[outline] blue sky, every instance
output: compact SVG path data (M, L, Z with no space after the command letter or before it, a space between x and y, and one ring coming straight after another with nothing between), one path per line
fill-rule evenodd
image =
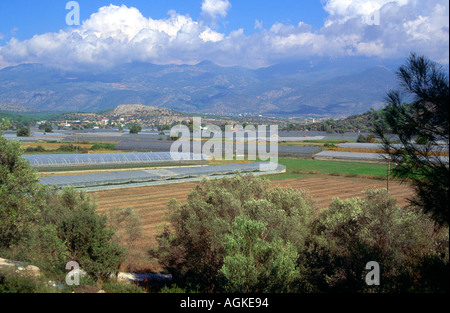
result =
M320 1L278 0L240 0L232 2L232 6L227 15L226 21L222 21L216 25L225 33L235 29L243 28L246 33L255 33L255 20L261 21L263 25L270 26L277 22L289 24L296 24L301 21L309 24L316 28L321 28L327 15ZM67 0L20 0L18 1L0 1L0 32L4 37L0 43L4 43L13 36L21 40L29 39L35 35L50 32L56 32L67 27L65 20L67 13L66 6ZM145 16L157 19L166 18L170 10L174 10L178 13L188 15L197 20L201 14L201 0L136 0L132 1L96 0L79 0L81 21L86 20L102 6L107 6L111 4L120 5L124 4L130 7L136 7Z
M71 67L96 65L107 66L133 61L143 61L155 63L194 63L208 59L225 66L237 65L255 68L292 60L321 57L361 56L385 58L404 58L412 51L424 54L441 63L448 64L449 4L446 0L311 0L306 1L292 0L128 0L79 0L81 26L70 26L66 25L66 0L19 0L15 1L0 1L0 67L30 62L48 63L56 66Z

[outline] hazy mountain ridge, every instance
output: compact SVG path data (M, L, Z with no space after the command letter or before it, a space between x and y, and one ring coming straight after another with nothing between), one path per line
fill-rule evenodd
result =
M0 69L0 103L8 103L22 106L34 110L71 111L83 111L92 112L114 108L122 104L133 103L188 112L227 114L245 113L282 115L305 114L333 114L337 115L363 113L372 107L377 108L382 104L385 93L397 83L392 67L381 66L375 60L357 61L345 60L341 62L319 62L315 64L303 62L276 65L268 68L254 70L238 67L222 67L206 60L196 65L157 65L145 63L129 63L109 69L90 71L68 71L47 67L41 64L26 64Z

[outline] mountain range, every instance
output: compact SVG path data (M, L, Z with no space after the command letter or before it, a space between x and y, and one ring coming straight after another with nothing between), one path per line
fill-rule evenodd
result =
M397 87L396 70L401 62L355 57L346 59L326 60L320 59L280 64L258 69L251 69L240 67L222 67L210 61L204 61L194 65L161 65L133 62L109 68L86 70L65 70L51 67L41 64L24 64L0 69L0 102L11 111L11 107L17 106L24 110L62 112L95 112L112 109L122 104L132 103L171 109L186 112L221 114L260 114L264 116L292 117L309 115L324 116L346 116L365 112L371 108L381 108L384 104L384 97L387 91Z

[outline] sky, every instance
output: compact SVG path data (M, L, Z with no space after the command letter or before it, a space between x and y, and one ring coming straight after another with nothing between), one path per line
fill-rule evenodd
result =
M442 0L306 0L132 0L128 1L80 0L76 1L56 0L19 0L15 1L0 1L0 68L23 63L41 63L69 69L112 66L135 61L159 64L193 64L206 60L225 66L242 66L250 68L258 68L294 60L307 60L311 58L336 58L347 56L390 58L406 58L413 50L445 65L449 64L449 2Z

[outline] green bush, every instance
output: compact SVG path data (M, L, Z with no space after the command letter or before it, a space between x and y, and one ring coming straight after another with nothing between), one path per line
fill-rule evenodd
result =
M46 149L41 145L37 145L39 146L33 147L30 146L25 149L25 152L46 152Z
M280 238L270 241L266 240L265 236L269 232L265 223L253 220L244 216L237 216L232 226L231 234L225 235L225 240L224 244L225 250L223 265L219 272L224 275L225 280L223 288L224 292L234 293L263 292L289 292L293 282L299 275L299 270L296 263L298 256L296 249L290 242L285 242Z
M187 293L187 291L184 289L179 287L175 284L173 284L169 286L165 286L160 289L159 293L164 293L171 294L169 293L182 294ZM188 292L190 293L196 293L198 292L192 291Z
M415 207L399 208L386 190L366 190L364 197L343 201L336 198L328 208L314 214L314 202L305 191L269 187L266 180L249 175L203 181L192 190L185 205L181 205L175 200L170 201L168 219L170 223L157 238L158 246L150 252L150 256L156 257L162 266L173 275L175 284L184 291L196 290L203 292L376 292L448 292L448 229L437 228L433 220ZM373 286L366 285L366 264L371 261L379 262L381 269L381 284Z
M95 204L89 195L69 187L60 192L57 188L45 187L40 184L28 161L20 156L22 152L19 142L10 142L0 136L0 252L2 256L18 261L24 261L40 267L45 272L56 275L64 273L66 262L75 261L79 263L81 268L96 279L103 279L118 271L119 266L126 256L126 250L113 242L114 232L107 223L107 217L98 215Z
M135 124L131 126L129 130L130 134L137 134L142 131L142 126L137 124Z
M90 196L84 192L80 192L72 188L64 188L61 194L56 191L48 192L47 202L49 206L47 211L43 212L43 220L56 226L59 239L64 241L68 250L68 259L79 263L82 269L97 279L104 279L113 273L117 273L119 265L125 260L126 250L113 242L114 231L107 224L107 217L96 214L96 207Z
M91 148L91 150L97 151L98 150L114 150L116 144L112 143L94 143Z
M365 143L366 141L366 137L362 134L360 134L357 139L357 142L360 143Z
M53 128L51 123L50 122L47 122L43 123L39 125L39 129L44 131L45 132L51 132L49 133L53 132Z
M27 127L21 126L21 127L17 129L16 133L17 137L31 137L31 132L29 127Z
M36 217L45 206L43 186L39 184L34 171L31 167L28 161L21 157L22 151L19 142L9 141L0 136L0 240L0 250L7 249L16 245L24 238L28 238Z
M440 256L440 264L448 264L448 233L442 231L436 232L435 225L431 219L413 207L400 209L389 195L386 190L367 190L363 199L358 198L344 201L337 199L325 210L320 213L314 224L309 251L306 258L312 279L311 280L318 290L327 291L368 292L368 291L391 292L419 291L418 285L414 287L414 276L418 267L424 266L423 262L431 255ZM367 286L364 279L367 272L364 267L370 260L380 263L382 282L379 286ZM428 284L422 281L423 286ZM428 279L422 276L422 280Z
M58 290L50 286L44 281L40 278L27 276L16 273L0 274L0 294L3 293L17 294L24 293L28 294L33 293L54 293L58 292Z
M135 284L119 282L115 281L109 281L107 282L102 284L102 290L103 290L108 293L145 293L145 290L139 286Z
M48 224L39 224L34 226L31 232L31 235L28 240L22 240L20 244L17 247L17 258L40 268L41 272L54 276L61 276L65 274L65 264L70 260L68 249L63 239L58 236L58 230L56 225L50 223Z
M60 148L59 146L58 151L69 152L80 151L81 149L81 147L76 145L70 144L62 144L64 145L60 145Z
M162 266L173 275L178 286L186 290L211 291L225 291L242 289L255 290L274 290L276 286L283 286L287 277L294 279L290 270L285 275L278 264L293 260L288 258L303 249L309 229L310 220L313 214L313 205L312 200L307 193L279 188L270 189L268 181L249 175L239 175L233 178L227 178L203 181L189 194L188 203L181 206L174 200L169 203L169 220L172 228L167 227L158 238L158 248L151 250L151 256L157 257ZM254 259L241 248L241 258L262 262L255 264L273 272L269 281L266 273L257 276L256 281L244 283L237 281L230 270L236 266L239 257L232 255L232 247L223 244L235 240L241 245L246 243L239 231L239 227L246 227L255 223L262 223L267 230L258 239L263 241L260 246L251 246L256 251L263 249L269 259L261 258ZM287 249L288 256L281 254L282 259L277 259L277 255L283 248ZM245 225L235 224L242 220ZM267 262L270 258L273 262Z

